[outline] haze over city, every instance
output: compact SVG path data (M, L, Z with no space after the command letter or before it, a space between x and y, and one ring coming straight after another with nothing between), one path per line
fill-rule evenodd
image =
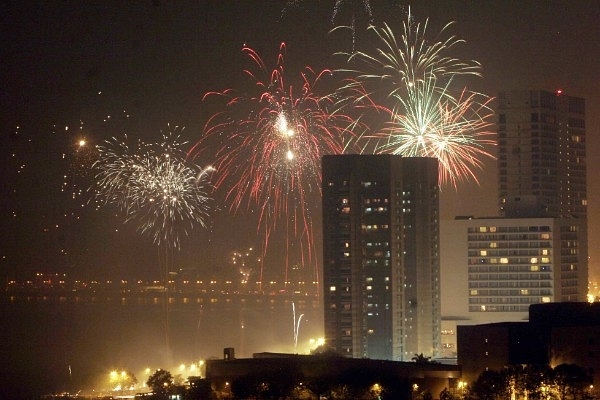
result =
M596 159L600 153L600 35L600 2L538 1L420 1L415 4L394 0L356 1L299 0L295 1L176 1L146 0L134 2L10 2L2 7L0 29L4 42L1 49L3 86L0 90L3 184L0 259L3 282L29 280L37 273L56 273L83 280L162 280L164 254L151 235L141 233L134 220L128 222L116 204L99 204L93 193L97 170L91 168L98 155L96 149L115 137L134 147L136 142L159 143L168 132L179 135L185 153L202 140L203 150L193 154L200 169L211 166L224 149L207 139L212 117L222 110L208 93L224 94L229 88L247 94L248 49L256 52L270 69L281 52L285 57L285 68L299 73L308 65L315 71L342 68L335 53L368 43L367 23L385 23L399 32L409 12L434 36L452 21L445 34L465 41L452 49L452 56L481 63L481 77L459 75L452 83L491 97L510 89L558 90L586 100L586 127L588 180L589 280L600 280L600 181ZM297 281L318 282L321 268L321 224L318 181L306 190L310 210L293 210L284 199L275 211L256 206L241 189L244 200L232 205L226 190L217 191L210 209L202 219L206 226L196 222L180 238L168 261L172 271L195 269L203 279L228 280ZM483 169L474 169L475 177L443 187L440 199L441 219L451 219L458 215L493 216L498 214L497 173L495 158L482 156ZM186 339L196 342L184 351L200 351L208 355L217 355L226 344L215 339L221 332L212 325L200 345L191 338L200 331L200 314L193 314L194 321ZM321 332L320 308L307 305L307 328L313 337ZM246 351L260 350L260 332L272 328L265 322L245 339ZM278 314L268 322L290 319L288 305L273 308ZM259 314L247 306L234 324L239 325ZM291 222L305 225L295 237L282 227ZM243 269L233 255L250 251ZM357 21L355 32L331 29ZM271 211L281 217L275 225L267 221ZM259 183L256 197L268 196ZM286 342L274 333L273 343ZM120 357L107 357L112 362L124 360ZM485 147L494 156L494 145ZM321 165L313 163L313 174ZM70 355L81 362L84 356Z

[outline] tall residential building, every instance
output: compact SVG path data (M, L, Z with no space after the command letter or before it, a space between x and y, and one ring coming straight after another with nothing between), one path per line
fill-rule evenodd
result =
M585 123L585 99L568 96L559 92L538 91L513 91L500 93L498 97L498 165L500 214L507 217L566 217L587 218Z
M527 319L529 305L540 303L586 301L588 272L585 129L585 100L578 98L540 90L534 91L515 91L500 93L498 97L498 182L500 217L474 218L459 218L441 223L442 291L442 340L443 356L456 357L456 326L501 322L515 322Z
M417 354L437 356L440 345L439 199L438 172L437 160L432 158L404 158L392 155L333 155L323 157L323 224L324 268L323 275L325 335L327 344L337 351L350 357L409 361Z

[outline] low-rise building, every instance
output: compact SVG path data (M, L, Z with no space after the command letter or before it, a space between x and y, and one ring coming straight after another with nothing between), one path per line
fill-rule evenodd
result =
M528 322L507 322L473 325L459 325L457 331L458 353L458 362L462 369L463 379L470 383L476 380L480 373L487 370L494 370L498 371L507 366L529 364L548 364L552 367L562 364L575 364L581 366L596 382L600 382L600 318L600 303L565 302L563 303L535 304L530 306Z
M445 389L455 388L461 376L460 366L428 362L401 362L382 360L360 359L331 355L302 355L271 353L255 353L252 358L237 359L231 357L232 350L228 348L223 359L206 361L206 377L211 383L216 391L224 391L238 379L249 376L262 377L275 377L283 373L288 377L297 377L296 385L319 381L323 385L353 379L358 384L367 384L385 389L386 382L391 382L406 391L409 398L412 392L429 392L435 398L439 398L439 394Z

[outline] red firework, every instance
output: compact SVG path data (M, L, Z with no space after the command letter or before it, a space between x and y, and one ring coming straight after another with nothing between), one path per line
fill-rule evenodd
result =
M225 199L234 213L244 207L250 211L258 210L258 229L263 241L263 252L267 251L270 237L279 229L284 230L286 237L286 265L285 278L287 283L290 245L299 244L300 264L313 263L317 272L314 250L313 220L312 213L319 209L321 185L321 159L324 154L343 154L351 132L351 119L347 116L336 112L333 99L325 88L326 78L332 78L332 71L325 69L317 72L309 66L303 68L296 83L289 83L284 66L285 43L281 43L275 67L269 69L255 50L245 47L241 50L250 58L252 67L243 71L251 85L251 94L242 94L233 89L206 93L204 100L217 97L222 103L222 110L211 117L205 126L204 135L190 152L193 156L207 148L207 143L215 139L220 143L216 155L215 188L225 193ZM317 90L324 90L326 94L319 95Z

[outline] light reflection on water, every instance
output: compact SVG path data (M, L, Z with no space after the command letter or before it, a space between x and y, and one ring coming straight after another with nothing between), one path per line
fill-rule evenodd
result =
M0 302L3 329L0 338L0 355L6 361L7 371L12 376L23 376L39 382L44 392L62 389L73 389L80 385L92 383L114 368L141 371L147 368L164 368L210 358L223 358L223 348L233 347L237 358L251 357L253 353L266 352L307 353L312 340L323 336L322 307L318 298L313 297L201 295L172 296L166 308L163 293L147 296L106 295L62 296L8 296ZM296 309L296 315L304 314L298 333L298 347L294 346L293 303ZM168 323L168 341L165 327ZM3 376L0 386L6 383ZM143 376L138 376L138 380L143 381Z

